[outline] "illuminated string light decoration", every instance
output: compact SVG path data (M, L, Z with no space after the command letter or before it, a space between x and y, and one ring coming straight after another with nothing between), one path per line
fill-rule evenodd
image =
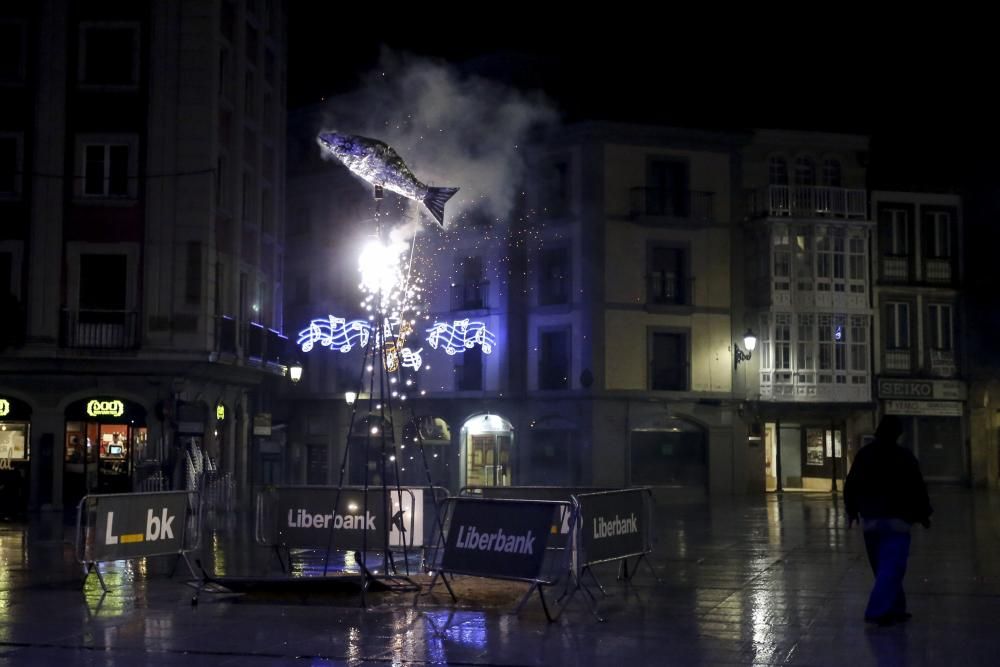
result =
M344 353L350 352L355 345L366 347L371 337L371 324L362 320L347 321L343 318L330 315L326 318L313 319L307 327L299 332L297 341L303 352L309 352L317 345ZM491 354L496 343L495 335L487 329L485 323L466 319L452 322L437 322L427 330L426 342L433 349L442 349L449 355L459 354L477 345L487 354ZM409 321L386 317L384 327L385 331L375 337L375 344L385 349L387 370L394 371L400 367L418 371L423 367L422 348L414 350L408 347L398 347L405 337L401 331L412 332L412 325Z
M326 319L313 319L310 323L308 328L299 332L297 341L304 353L312 350L315 344L337 350L344 353L351 351L355 344L363 348L367 345L370 334L370 327L368 323L362 320L353 320L349 322L342 318L331 315Z
M448 355L462 353L478 344L484 353L491 354L496 341L495 337L482 322L471 322L467 319L450 322L436 322L432 328L426 330L428 334L426 341L433 348L437 350L440 344Z

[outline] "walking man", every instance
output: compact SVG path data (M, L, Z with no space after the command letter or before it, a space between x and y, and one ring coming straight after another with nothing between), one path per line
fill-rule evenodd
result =
M875 576L875 581L865 612L865 621L884 626L907 620L906 601L902 586L911 540L910 530L913 523L919 523L929 529L932 510L924 481L915 457L906 449L895 443L903 431L899 417L886 415L876 429L874 441L861 449L856 456L845 483L844 492L848 526L861 519L868 558Z

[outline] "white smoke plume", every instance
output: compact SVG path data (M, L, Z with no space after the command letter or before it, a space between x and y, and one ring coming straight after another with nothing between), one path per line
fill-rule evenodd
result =
M419 180L428 185L461 188L445 208L448 227L460 226L465 216L472 213L502 220L510 214L523 182L526 143L532 131L556 123L558 114L541 94L529 94L494 81L462 73L445 63L383 49L378 67L365 78L359 91L329 99L323 128L375 138L392 146ZM411 215L411 223L394 231L394 236L405 238L426 221Z

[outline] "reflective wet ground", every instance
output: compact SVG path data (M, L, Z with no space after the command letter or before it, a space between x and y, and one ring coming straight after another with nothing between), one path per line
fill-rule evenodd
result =
M883 629L864 625L862 615L871 581L859 529L846 529L839 500L828 494L787 494L747 499L719 499L707 504L659 505L656 550L651 560L662 584L641 568L630 588L616 582L614 566L598 567L597 575L610 594L599 603L605 623L597 623L579 594L555 624L547 623L535 596L517 616L509 613L521 590L518 585L459 581L462 601L453 607L443 589L415 604L412 593L371 594L364 610L357 595L322 591L230 597L203 593L195 607L183 563L171 580L172 557L108 564L105 577L112 590L105 596L93 575L85 581L73 558L72 531L56 521L0 525L0 665L330 665L355 664L616 665L1000 665L1000 496L933 487L934 524L930 532L916 527L906 583L912 621ZM222 573L245 574L279 570L274 554L255 546L238 520L205 535L201 558ZM296 567L308 569L317 563L304 558Z

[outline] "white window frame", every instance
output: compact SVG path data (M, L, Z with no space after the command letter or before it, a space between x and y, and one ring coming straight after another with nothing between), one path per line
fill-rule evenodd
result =
M851 315L849 319L850 333L849 339L850 351L850 362L848 367L851 372L867 374L869 365L868 334L868 317L864 315Z
M843 181L843 171L841 161L834 157L828 157L823 159L822 168L822 185L828 187L842 187ZM836 183L832 182L834 180L831 175L836 174Z
M931 257L937 259L948 259L952 257L953 250L951 242L952 238L951 233L951 228L952 222L950 213L946 211L933 211L926 214L931 217L932 231L932 253Z
M106 90L130 91L138 89L140 69L140 23L130 21L85 21L80 23L78 35L77 84L81 89L90 90ZM132 31L132 64L131 83L125 84L89 83L85 81L88 31L94 29L128 29Z
M928 304L929 311L935 313L933 318L929 317L933 322L935 326L931 327L932 322L928 321L928 328L930 348L934 350L945 351L954 351L954 331L953 308L952 304L938 303ZM943 340L947 335L947 341ZM947 342L946 346L941 343Z
M13 191L7 192L0 192L0 200L12 201L20 199L23 191L24 147L23 134L19 132L0 132L0 138L7 139L14 139L15 147Z
M890 247L883 250L883 254L896 257L908 257L910 254L911 246L910 241L908 213L907 209L886 209L889 219L890 231L889 229L890 241Z
M910 309L911 305L909 302L901 301L899 302L888 302L886 305L890 308L891 314L886 323L887 338L886 339L886 350L911 350L913 344L911 327L910 326ZM905 322L907 345L904 347L899 344L902 338L902 333L905 328L899 325ZM905 314L905 318L900 316Z
M847 236L846 244L847 256L847 280L849 284L849 291L853 293L862 293L866 292L868 266L867 257L867 241L863 232L859 230L850 230ZM855 267L860 267L860 275L855 277L854 272ZM860 244L860 250L855 250L855 243Z
M772 186L789 186L789 176L788 159L783 155L771 155L768 160L768 184ZM784 178L777 178L779 171L783 173Z
M80 171L74 183L74 193L76 198L81 201L98 200L133 200L137 198L138 192L138 137L134 135L108 135L82 134L76 136L76 149ZM99 194L89 194L85 192L85 187L87 172L87 148L92 146L104 146L106 157L110 157L110 146L126 146L128 150L127 179L126 195L113 195L107 193L110 183L110 159L104 159L103 192Z

